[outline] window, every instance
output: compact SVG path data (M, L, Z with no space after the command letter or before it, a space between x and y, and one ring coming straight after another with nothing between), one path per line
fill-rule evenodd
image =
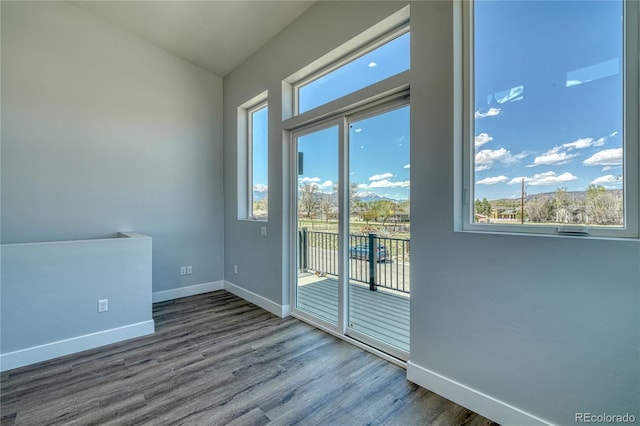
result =
M242 106L238 110L238 168L239 198L239 219L266 220L268 216L268 107L265 94L264 94Z
M465 28L471 28L465 39L467 68L465 92L466 99L465 160L465 222L468 229L520 232L589 234L597 236L637 236L638 188L638 87L637 36L638 10L636 2L610 1L576 2L545 2L533 1L501 2L478 0L465 5Z
M407 70L410 68L410 35L407 26L391 33L362 50L359 56L350 55L346 63L340 62L333 64L322 72L314 75L298 84L297 96L298 104L298 113L302 113L378 82Z

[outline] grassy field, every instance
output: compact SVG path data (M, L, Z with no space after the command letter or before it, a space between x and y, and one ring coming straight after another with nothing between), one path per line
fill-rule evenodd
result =
M384 226L380 223L372 222L368 223L359 221L350 221L349 226L349 234L364 234L373 233L381 237L405 239L410 239L410 224L406 223L398 224L388 223ZM298 221L298 229L306 228L310 231L338 233L338 221L312 220L302 219Z

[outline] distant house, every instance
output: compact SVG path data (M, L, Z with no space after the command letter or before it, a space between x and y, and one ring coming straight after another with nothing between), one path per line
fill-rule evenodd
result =
M500 206L495 206L491 208L491 218L498 220L517 220L517 211L514 207Z
M489 223L489 218L485 215L476 213L475 216L475 222L480 223Z
M396 210L393 215L389 219L390 222L395 222L399 223L404 222L410 222L410 212L398 210Z

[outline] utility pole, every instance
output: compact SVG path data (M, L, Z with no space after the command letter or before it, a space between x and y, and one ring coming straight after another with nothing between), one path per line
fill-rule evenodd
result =
M523 176L521 183L521 224L524 224L524 207L525 189L525 180Z

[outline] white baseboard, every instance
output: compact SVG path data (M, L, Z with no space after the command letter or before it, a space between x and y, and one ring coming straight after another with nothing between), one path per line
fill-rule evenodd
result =
M152 293L152 302L154 303L185 297L221 290L224 288L224 281L214 281L216 282L211 282L199 284L167 290Z
M100 331L98 332L24 349L0 355L0 371L4 371L55 358L117 342L134 338L154 333L154 321L150 320L112 329Z
M282 318L287 317L290 313L290 305L280 305L262 296L231 283L225 280L224 285L224 289L235 295L264 309Z
M427 389L500 424L509 425L548 425L552 424L535 416L469 387L408 361L407 366L407 380Z

